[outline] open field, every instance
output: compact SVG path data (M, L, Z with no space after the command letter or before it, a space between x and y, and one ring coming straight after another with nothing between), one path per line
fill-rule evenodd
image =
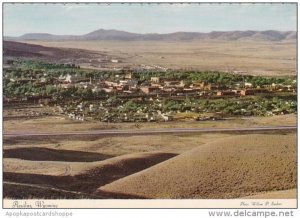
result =
M200 41L175 42L169 41L160 42L160 41L74 41L63 41L59 42L51 41L24 41L27 43L41 45L49 47L70 48L76 48L94 51L98 53L104 53L109 57L122 60L122 63L111 63L108 67L120 67L127 66L136 67L141 64L148 65L156 65L169 68L176 69L216 70L223 71L241 71L247 74L273 76L296 75L296 45L295 41L272 42L268 41L225 41L204 40ZM91 67L89 63L81 63L82 67Z
M290 135L274 135L270 136L262 135L253 135L233 136L226 139L217 140L198 147L169 160L145 170L114 182L99 188L97 193L101 195L134 195L143 198L207 198L211 199L218 198L236 198L260 193L260 192L292 189L296 187L296 176L297 172L296 161L296 142L294 134Z

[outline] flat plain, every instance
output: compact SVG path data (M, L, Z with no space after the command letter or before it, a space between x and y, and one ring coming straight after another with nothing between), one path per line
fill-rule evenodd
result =
M88 50L98 52L107 55L108 57L121 60L121 63L112 63L108 66L119 68L126 66L133 67L137 67L141 65L154 65L173 69L225 71L232 72L236 71L241 73L257 75L274 76L296 75L296 51L295 40L278 42L274 41L230 41L200 40L198 41L126 41L127 42L119 41L22 41L27 43L40 45L49 47L64 48L75 48ZM90 63L81 63L81 66L91 68Z

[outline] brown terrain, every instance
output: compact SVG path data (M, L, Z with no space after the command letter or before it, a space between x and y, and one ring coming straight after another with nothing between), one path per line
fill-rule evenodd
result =
M4 198L52 198L56 199L69 198L197 198L241 198L256 195L268 198L293 198L293 194L296 187L296 134L292 132L270 132L266 134L253 134L239 135L226 133L171 134L149 135L81 137L73 138L66 137L54 138L10 138L4 137ZM35 132L85 131L100 129L138 129L200 127L238 127L276 125L296 125L296 115L288 115L240 120L209 121L197 122L144 123L138 127L133 124L110 124L95 122L78 122L57 116L38 116L34 119L23 116L30 110L38 110L42 112L49 112L49 108L36 108L11 110L4 109L4 133L28 131ZM279 190L278 194L267 194ZM287 189L288 195L282 192Z
M293 189L296 187L297 169L296 164L297 160L296 145L296 141L294 135L244 135L242 136L234 136L205 144L155 166L109 184L99 188L97 192L100 195L110 195L114 194L129 195L135 195L144 198L194 198L201 199L206 198L210 199L219 198L235 198L257 194L261 192Z
M257 75L268 75L266 76L277 75L281 76L288 75L296 75L296 46L295 41L257 41L231 41L201 40L199 41L111 41L22 41L27 43L58 48L72 48L83 49L105 54L111 58L119 59L121 63L110 63L106 66L113 69L113 67L120 68L126 66L137 68L141 65L154 65L167 68L178 69L208 70L233 71ZM87 68L93 68L87 61L82 61L77 64ZM96 57L91 59L97 59Z

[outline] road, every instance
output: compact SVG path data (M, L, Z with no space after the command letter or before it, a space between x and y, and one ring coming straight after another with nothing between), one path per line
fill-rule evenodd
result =
M261 126L257 127L253 127L231 128L165 128L155 129L133 130L100 130L86 131L64 132L35 132L37 133L31 132L14 132L4 133L3 136L11 138L16 137L23 137L46 136L76 136L76 135L80 136L89 135L93 136L102 135L140 135L170 133L203 133L226 132L250 132L269 131L292 130L297 130L297 126Z

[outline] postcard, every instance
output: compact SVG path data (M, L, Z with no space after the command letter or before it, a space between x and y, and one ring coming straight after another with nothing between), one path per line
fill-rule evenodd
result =
M3 63L2 67L3 101L3 207L15 209L36 208L52 209L65 208L241 208L297 208L297 61L297 3L254 3L221 2L117 3L82 3L3 2Z

